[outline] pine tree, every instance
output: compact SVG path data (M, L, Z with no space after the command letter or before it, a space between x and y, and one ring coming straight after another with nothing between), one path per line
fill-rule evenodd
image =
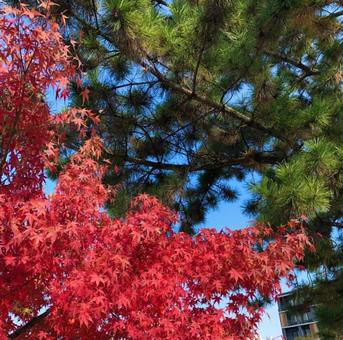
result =
M244 180L249 173L258 173L261 179L259 183L252 185L253 197L246 207L246 212L251 213L260 220L275 226L303 213L308 219L308 228L317 239L319 252L314 256L308 255L306 264L313 271L318 269L317 282L338 280L342 265L341 243L332 241L333 230L340 233L343 225L342 206L343 177L342 172L343 157L342 52L342 1L306 0L176 0L172 1L136 0L56 0L55 11L62 12L68 17L65 38L71 42L85 72L74 89L73 104L82 105L102 114L99 132L106 143L107 157L121 168L107 175L106 182L113 185L122 183L117 203L108 206L116 216L125 211L132 195L142 191L149 192L161 198L164 203L178 210L182 218L181 230L193 233L192 226L203 221L208 210L216 207L220 200L232 201L238 196L230 184L233 179ZM334 295L337 301L342 301L342 294L336 289Z

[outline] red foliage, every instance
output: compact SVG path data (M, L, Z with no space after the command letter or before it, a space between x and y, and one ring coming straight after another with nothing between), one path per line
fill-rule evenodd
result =
M111 219L102 208L111 193L101 182L105 169L97 160L101 152L101 143L95 132L64 169L58 181L56 192L47 198L42 192L44 166L52 167L57 155L57 149L63 138L61 125L73 125L83 134L86 120L98 123L87 110L71 110L60 116L50 116L48 105L42 100L51 86L60 98L66 96L67 79L73 75L72 63L55 23L35 12L7 8L2 11L0 25L0 115L1 151L0 222L0 339L20 337L34 339L161 339L248 339L254 336L263 310L253 300L260 296L273 298L279 291L280 278L287 276L294 266L292 261L302 258L304 249L310 243L298 223L293 223L277 233L266 227L253 227L237 231L218 232L204 228L195 238L182 233L173 233L171 228L177 216L152 197L141 195L134 200L125 220ZM88 92L82 96L87 100ZM267 237L271 242L262 241Z

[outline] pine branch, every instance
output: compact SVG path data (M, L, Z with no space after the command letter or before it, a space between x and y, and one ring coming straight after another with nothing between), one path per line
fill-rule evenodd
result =
M193 79L192 92L194 93L196 89L196 87L197 77L201 61L202 56L205 49L205 45L204 43L199 53L198 60L197 58L197 63L195 69Z
M274 58L292 65L299 69L300 69L305 72L307 76L312 75L317 75L321 73L316 69L313 69L302 63L289 58L288 57L274 52L266 51L265 52L266 54Z
M43 320L50 314L51 310L50 308L43 313L32 319L27 323L12 333L8 335L9 340L10 339L14 339L18 337L23 334L34 326L39 323Z
M343 228L343 222L332 222L332 226L334 226L338 228Z
M325 17L338 17L343 15L343 10L335 12L334 12L327 16Z
M185 164L176 164L170 163L156 162L143 159L135 157L127 156L126 155L126 160L130 163L139 164L157 169L166 170L185 170L190 167L189 165Z
M142 81L140 82L131 82L114 86L111 88L114 90L127 87L130 87L142 85L153 85L157 84L157 81Z
M94 13L95 21L97 29L99 30L99 27L97 15L97 9L96 5L95 0L92 0L92 5Z
M183 94L199 102L215 109L221 112L226 113L239 120L247 125L257 129L277 138L280 140L290 144L290 141L287 140L283 134L281 134L275 129L266 127L262 124L248 116L240 112L229 106L222 103L218 103L209 98L210 97L203 96L181 85L175 83L169 79L156 68L143 61L139 62L144 69L152 74L157 78L164 84L175 91Z
M234 166L244 165L253 167L255 163L262 164L275 164L280 162L284 160L287 156L279 154L274 153L264 153L253 152L241 157L233 158L222 160L214 160L211 162L204 163L200 163L195 161L194 164L181 164L158 162L148 160L135 157L127 156L126 159L129 163L139 164L157 169L178 171L183 170L192 172L206 170L217 169L221 167ZM110 155L112 154L109 151L106 152Z
M168 3L162 0L153 0L154 2L161 6L163 6L168 7Z

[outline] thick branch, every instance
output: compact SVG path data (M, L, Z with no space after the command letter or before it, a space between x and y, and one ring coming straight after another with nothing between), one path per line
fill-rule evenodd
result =
M244 165L253 167L255 163L262 164L275 164L283 160L287 157L279 154L267 153L261 153L255 152L241 157L233 158L222 160L216 160L212 162L202 163L195 161L194 164L180 164L159 162L151 161L135 157L126 156L126 160L130 163L139 164L157 169L178 171L182 170L189 171L199 171L206 170L217 169L221 167Z
M135 157L127 156L126 161L130 163L143 165L145 166L163 170L181 170L185 169L185 170L190 168L190 165L186 164L180 164L168 163L151 161Z
M265 52L266 54L274 58L292 65L303 71L308 75L317 75L321 72L317 71L319 70L313 69L302 63L289 58L288 57L274 52L266 51Z
M43 313L34 318L27 323L26 324L15 331L8 336L9 339L14 339L18 337L23 334L34 326L39 323L43 320L50 314L51 310L50 308Z

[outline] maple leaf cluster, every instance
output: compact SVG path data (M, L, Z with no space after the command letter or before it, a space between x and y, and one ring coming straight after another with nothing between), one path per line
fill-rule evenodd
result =
M2 192L6 191L11 195L30 195L35 191L40 192L43 181L43 162L42 151L50 141L51 135L49 130L50 116L49 108L43 100L46 90L50 88L55 90L57 95L65 98L67 94L67 83L73 72L73 68L69 62L68 49L64 44L56 23L45 20L43 16L36 11L20 10L4 8L1 13L0 46L0 95L1 101L0 124L1 146L0 164Z
M275 297L280 291L280 278L288 276L294 267L294 260L302 260L305 248L311 244L299 224L294 221L277 232L264 226L256 226L237 231L204 229L194 237L171 230L178 217L153 197L142 195L134 199L125 219L112 219L107 214L103 207L112 192L101 183L106 167L99 161L102 145L94 130L78 152L73 155L61 174L54 194L47 196L43 193L44 167L53 167L63 140L63 126L73 126L84 140L86 129L97 124L97 118L85 109L71 109L61 115L52 115L43 99L50 88L54 89L60 99L67 96L68 79L74 76L75 70L56 23L39 13L22 8L18 9L2 8L0 23L0 116L1 160L0 211L0 339L16 338L45 339L226 339L245 339L254 338L263 310L257 301L261 297Z

